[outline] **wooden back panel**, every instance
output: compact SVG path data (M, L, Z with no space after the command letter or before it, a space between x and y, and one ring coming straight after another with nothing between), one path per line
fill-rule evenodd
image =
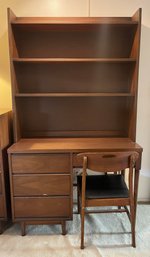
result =
M15 65L16 78L17 82L18 93L82 93L89 92L102 93L130 93L132 80L132 76L135 65L134 62L97 62L47 62L43 63L37 62L24 62L20 63L16 62Z
M132 46L137 25L136 23L131 25L125 24L122 26L115 24L59 24L35 24L30 26L26 24L22 25L18 24L13 24L12 27L15 41L17 46L18 52L19 57L23 57L28 58L32 57L35 58L54 58L61 58L59 57L69 58L78 57L76 58L89 57L113 58L116 57L129 57L132 49Z
M77 98L73 97L69 98L70 97L54 97L50 99L47 97L40 97L36 98L32 97L29 98L25 97L26 98L18 98L16 102L17 104L21 135L23 138L48 137L54 136L59 137L63 136L68 137L100 136L114 137L118 136L123 137L127 137L127 133L129 124L129 117L131 100L126 97L121 98L113 97L108 97L107 99L104 97L99 98L97 97L81 97Z

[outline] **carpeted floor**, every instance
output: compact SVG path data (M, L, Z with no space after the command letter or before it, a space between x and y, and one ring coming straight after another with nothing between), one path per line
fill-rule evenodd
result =
M131 243L130 224L125 214L91 214L87 216L85 224L85 249L80 251L80 216L75 214L72 221L67 222L67 236L61 236L61 229L60 225L51 225L28 226L27 229L27 234L24 238L20 234L20 228L17 223L5 231L0 237L0 257L72 257L80 256L87 257L150 257L150 205L138 205L136 232L136 236L137 248L132 248L130 244Z

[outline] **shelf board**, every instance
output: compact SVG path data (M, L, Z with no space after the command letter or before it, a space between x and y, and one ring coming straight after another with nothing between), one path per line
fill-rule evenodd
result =
M17 97L119 97L134 96L134 94L130 93L18 93L14 95Z
M34 25L45 24L68 24L91 24L96 24L101 25L99 24L119 25L117 24L123 25L127 25L138 24L138 22L134 20L130 17L17 17L16 19L11 22L11 24L18 24L23 25L23 24L27 25L36 24Z
M136 62L136 58L12 58L13 62L35 62L39 63L46 62L115 62L113 63L118 62Z

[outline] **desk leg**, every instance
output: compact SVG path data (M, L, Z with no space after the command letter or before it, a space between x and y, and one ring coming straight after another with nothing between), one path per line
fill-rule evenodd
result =
M62 235L66 235L66 222L64 221L61 222L62 228Z
M135 214L135 224L136 222L136 217L137 203L138 188L139 180L139 175L140 171L138 169L136 170L135 170L134 185L134 200Z

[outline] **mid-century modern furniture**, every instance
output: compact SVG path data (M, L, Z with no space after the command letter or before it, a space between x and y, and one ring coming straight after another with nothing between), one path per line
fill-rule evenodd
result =
M65 228L65 221L72 219L72 168L82 166L82 160L80 163L76 158L76 154L85 151L137 151L140 155L139 161L136 167L135 203L136 203L137 189L142 149L135 141L137 102L137 90L141 17L141 9L132 17L97 18L87 17L78 18L16 17L9 8L8 13L10 58L14 123L14 132L15 144L8 150L10 171L12 212L13 221L22 223L22 234L25 234L25 224L38 224L50 222L63 224Z
M12 141L11 140L11 112L7 110L1 109L0 110L0 235L7 226L10 221L11 212L9 211L11 210L10 205L10 192L9 179L8 160L7 149L10 145Z
M132 239L132 246L135 247L135 210L133 190L133 175L135 165L140 155L136 152L112 152L96 153L92 152L90 153L80 153L78 156L83 159L83 169L82 176L78 176L77 182L78 192L78 207L81 214L81 249L84 249L84 224L85 214L94 212L96 211L88 210L89 207L110 206L117 206L122 208L106 210L98 210L97 213L101 213L126 212L128 216L131 223ZM98 175L92 175L87 176L87 169L93 170L104 174ZM128 181L129 189L126 183L124 177L124 173L128 167L129 168L128 177ZM131 207L129 212L127 206ZM120 173L124 170L123 174ZM113 171L116 174L112 174ZM111 174L108 173L111 172Z

